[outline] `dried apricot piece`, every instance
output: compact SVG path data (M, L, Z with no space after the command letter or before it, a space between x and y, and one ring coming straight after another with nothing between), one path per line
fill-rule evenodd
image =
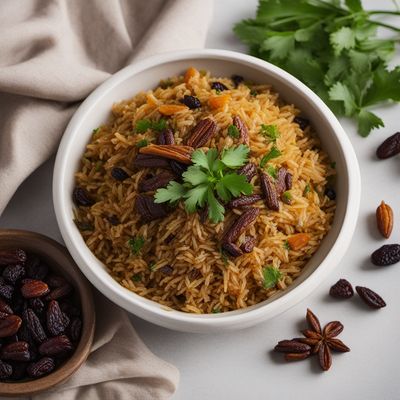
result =
M162 105L158 107L158 111L162 114L168 116L172 115L179 112L184 111L188 109L188 107L184 105L168 104L164 105Z
M208 103L210 108L215 109L220 108L224 106L229 102L231 97L229 94L227 94L223 95L213 96L209 98Z
M185 83L187 84L192 78L199 77L200 74L198 70L193 67L189 67L185 73L184 78Z
M300 233L292 236L287 239L290 249L294 250L298 250L302 248L307 245L310 239L310 235L306 233Z

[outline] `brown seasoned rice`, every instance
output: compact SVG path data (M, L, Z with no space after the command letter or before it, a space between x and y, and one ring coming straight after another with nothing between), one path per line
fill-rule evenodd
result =
M335 202L323 194L328 181L336 173L326 154L320 149L318 140L309 127L303 130L292 120L300 112L292 105L283 103L270 86L241 84L236 88L229 78L212 78L209 73L194 73L187 83L182 75L163 82L155 89L140 93L130 99L114 104L109 122L95 130L83 156L80 169L76 174L76 184L86 189L97 201L90 207L78 207L75 211L76 222L87 245L120 284L138 294L174 309L192 313L226 312L258 303L291 285L315 251L330 228L335 210ZM232 222L240 210L230 210L225 213L225 220L217 224L207 221L202 225L198 213L187 214L182 203L164 219L143 223L135 211L135 199L139 182L150 171L146 168L138 169L132 166L138 150L135 144L144 139L154 143L157 132L134 133L136 122L143 119L158 120L163 117L158 111L158 106L164 104L178 104L183 95L194 95L202 102L202 108L182 111L167 118L169 126L174 130L176 144L182 144L189 131L200 120L208 116L218 124L218 131L208 146L222 149L238 143L227 134L227 127L232 124L232 116L239 115L249 129L251 160L257 165L274 144L259 133L261 124L275 124L281 133L275 144L282 154L268 163L273 166L285 166L293 176L292 205L280 203L280 212L270 211L262 200L254 205L260 209L260 215L246 233L258 239L254 250L235 259L227 257L220 251L220 238L224 228ZM230 94L230 101L221 108L211 109L208 105L208 99L219 95L210 87L210 83L219 80L229 89L222 94ZM263 288L263 267L273 265L283 274L275 288ZM287 238L298 232L308 233L310 240L306 246L296 251L287 248ZM121 182L111 178L110 171L115 166L122 167L131 177ZM144 237L144 245L138 255L133 254L128 244L130 238ZM259 177L254 177L252 181L257 191ZM173 267L165 273L165 266Z

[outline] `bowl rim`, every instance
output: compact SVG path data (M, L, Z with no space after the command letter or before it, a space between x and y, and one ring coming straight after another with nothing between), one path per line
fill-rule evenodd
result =
M53 177L53 200L56 216L61 233L68 249L78 265L92 284L112 301L130 312L135 308L134 313L140 317L163 326L170 327L176 322L176 329L182 329L181 324L187 324L183 330L196 331L196 327L211 326L218 328L228 327L237 324L248 326L259 321L264 320L285 311L307 296L301 293L308 287L309 294L315 289L344 256L354 232L358 216L361 193L361 180L358 162L352 145L344 130L332 112L314 92L292 75L276 66L260 59L233 51L214 49L197 49L163 53L136 62L118 71L92 92L80 106L70 121L63 136L57 153ZM347 167L347 176L349 189L343 220L335 242L331 247L321 263L304 281L294 288L273 301L257 308L218 314L193 314L162 308L157 302L142 302L136 297L141 297L118 284L109 274L104 278L96 273L102 263L98 260L89 260L85 249L80 249L76 240L73 221L69 221L63 210L72 203L66 199L70 194L65 190L64 179L68 169L68 156L72 146L71 139L75 130L79 129L80 124L98 101L116 86L133 76L157 65L192 59L203 60L209 59L229 61L256 67L284 82L294 90L302 92L323 114L326 121L332 128L343 154L344 162ZM148 316L153 313L153 319Z
M48 257L55 260L55 264L69 265L78 279L72 275L68 277L73 281L81 299L81 303L83 319L81 338L77 347L70 358L61 366L46 376L33 380L18 382L0 382L0 396L31 396L52 388L57 385L66 381L77 371L86 360L89 355L93 341L95 329L95 310L92 290L91 286L65 247L56 241L42 234L30 231L15 229L0 229L0 240L4 238L10 239L17 238L17 240L29 241L29 247L33 248L40 244L41 246L50 248L52 255ZM85 301L83 301L82 293L85 293ZM46 252L41 250L40 253Z

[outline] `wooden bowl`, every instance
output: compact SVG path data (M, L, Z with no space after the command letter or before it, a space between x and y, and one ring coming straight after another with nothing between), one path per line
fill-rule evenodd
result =
M48 264L51 270L66 278L75 289L79 295L82 309L82 330L80 342L71 357L64 363L47 376L34 380L15 382L0 383L0 396L31 396L39 393L65 381L75 373L88 357L93 340L95 325L95 310L91 286L74 262L64 246L47 237L37 233L19 230L0 230L0 249L13 248L21 248L25 250L29 253L33 253L37 255Z

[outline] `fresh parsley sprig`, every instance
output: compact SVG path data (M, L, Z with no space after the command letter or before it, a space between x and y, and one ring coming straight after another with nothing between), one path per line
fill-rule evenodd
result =
M155 194L155 203L162 203L166 202L175 203L183 198L187 212L192 213L201 208L208 206L208 216L211 221L215 223L223 221L225 209L221 202L227 202L234 198L243 194L247 195L253 193L253 186L247 182L246 177L235 173L234 170L244 165L248 159L249 147L241 144L240 146L224 149L219 156L217 149L209 149L206 153L200 149L194 151L191 158L193 163L182 175L183 183L179 183L175 181L171 181L166 188L158 189Z
M373 106L388 101L400 101L400 66L393 69L388 69L388 63L395 55L395 44L400 41L399 36L383 40L377 36L377 28L380 26L398 33L400 28L374 19L377 15L383 14L400 16L400 11L364 10L360 0L273 0L260 0L256 18L242 21L235 26L234 31L241 40L249 45L251 54L274 63L294 75L301 80L320 96L337 115L352 117L357 120L359 134L366 137L372 129L384 126L383 121L369 109Z

